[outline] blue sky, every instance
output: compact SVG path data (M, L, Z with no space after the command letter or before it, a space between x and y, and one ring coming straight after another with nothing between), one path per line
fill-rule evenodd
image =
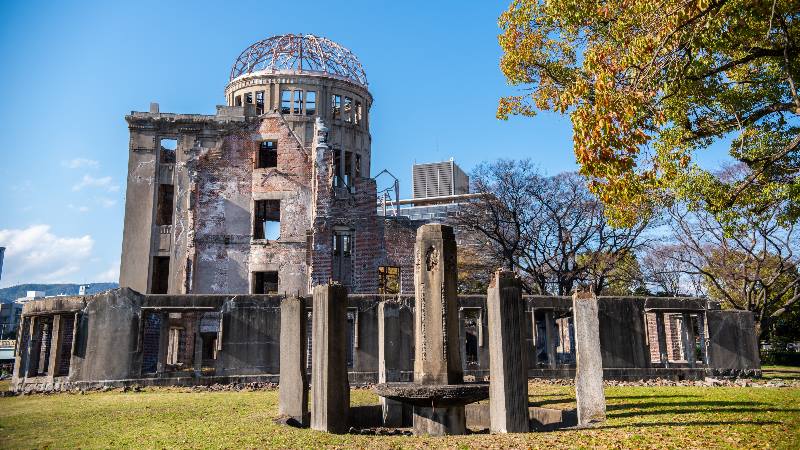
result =
M452 158L468 172L481 161L499 158L532 158L549 174L576 169L568 119L550 114L504 122L495 118L496 99L511 92L498 68L497 18L509 1L364 2L192 1L81 2L5 1L0 4L0 153L0 244L8 247L1 287L26 282L85 282L116 281L122 237L128 137L124 115L133 110L146 111L150 101L160 102L162 112L214 114L215 106L224 102L223 92L233 61L250 43L278 33L309 33L325 36L352 50L364 65L374 99L371 117L373 175L386 167L401 179L401 197L409 197L411 164Z

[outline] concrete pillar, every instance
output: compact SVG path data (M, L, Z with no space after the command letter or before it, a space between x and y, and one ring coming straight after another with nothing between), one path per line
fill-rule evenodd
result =
M347 340L347 289L339 284L315 285L313 292L312 341L312 386L311 429L336 433L344 433L349 429L349 386L346 362Z
M463 384L463 369L461 360L459 314L457 295L457 252L453 227L439 224L427 224L418 229L415 246L415 349L414 382L429 385ZM438 436L452 434L463 434L467 431L464 405L443 407L415 405L413 409L414 434Z
M706 313L702 312L698 314L698 325L699 335L701 354L701 363L705 365L708 364L708 360L707 356L708 352L707 349L707 345L705 323L705 314Z
M304 297L288 297L281 300L280 323L280 374L279 397L279 414L289 416L305 425L308 421L308 386L306 370L306 310Z
M689 367L694 368L696 362L694 329L692 325L690 313L682 313L682 342L684 350L684 355L689 365Z
M544 314L546 337L546 348L549 368L554 369L556 368L556 340L557 342L556 328L554 318L554 310L547 310Z
M598 305L597 299L593 292L587 291L576 291L573 295L573 309L577 356L575 380L578 422L578 426L585 426L605 420L606 405L603 388L603 371L599 332Z
M378 303L378 383L396 382L401 381L399 368L402 363L400 359L402 357L399 302L386 300ZM398 401L380 397L383 425L387 427L402 427L403 404Z
M168 312L161 312L160 330L159 339L159 347L157 367L157 374L162 374L166 372L167 353L169 342L170 321Z
M58 373L58 367L60 358L61 336L61 315L57 314L53 316L50 340L50 350L47 375L52 378Z
M195 377L202 376L203 345L200 329L203 313L198 313L194 322L194 328L193 332L194 338L194 343L193 368Z
M523 345L525 341L524 328L525 320L523 303L519 281L513 273L497 270L487 292L487 303L489 326L490 390L490 431L494 433L521 432L529 432L528 409L528 394L526 353Z
M452 227L436 224L427 224L418 229L415 247L415 349L414 382L426 384L456 384L464 382L459 337L459 314L457 294L457 268L456 243Z
M669 366L669 361L666 337L666 334L664 320L664 313L659 311L655 313L656 321L657 338L661 362L665 368Z

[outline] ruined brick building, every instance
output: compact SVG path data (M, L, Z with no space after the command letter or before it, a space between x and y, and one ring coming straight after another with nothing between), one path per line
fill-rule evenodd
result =
M120 284L144 293L196 294L231 293L308 293L310 285L334 279L349 287L351 292L377 292L379 266L385 263L386 253L383 243L383 219L376 215L376 185L370 177L371 144L369 111L372 103L365 72L357 58L348 50L327 39L309 35L281 35L262 40L245 49L235 61L225 91L226 106L218 106L216 115L162 113L154 103L149 112L133 112L126 117L130 132L129 162Z

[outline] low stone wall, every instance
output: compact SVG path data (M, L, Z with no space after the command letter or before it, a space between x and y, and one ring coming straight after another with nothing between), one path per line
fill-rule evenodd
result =
M91 296L47 298L26 303L16 346L12 388L20 391L78 389L105 386L121 387L133 385L184 386L223 383L277 382L280 366L280 297L264 295L145 295L123 288ZM656 378L691 381L706 376L757 376L761 374L751 313L720 310L700 299L626 297L599 297L600 350L606 379L630 380ZM346 321L348 346L347 363L351 385L377 382L379 321L378 303L389 300L398 303L399 355L391 355L400 381L411 381L413 369L413 295L349 295ZM571 297L526 296L525 344L529 377L574 378L574 338L571 321ZM488 325L485 296L459 296L460 344L465 377L482 381L489 373ZM648 326L647 317L681 317L687 325L677 347L685 358L673 351L662 360L653 346L669 337L654 335L659 330ZM310 325L312 301L307 301L307 314ZM314 346L308 335L308 352Z

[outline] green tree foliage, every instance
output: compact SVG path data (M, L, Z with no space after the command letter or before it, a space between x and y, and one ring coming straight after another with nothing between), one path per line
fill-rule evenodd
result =
M574 132L574 150L583 175L589 178L590 188L606 206L606 212L616 224L632 224L648 210L676 199L686 200L694 208L705 208L730 227L736 218L779 208L781 222L796 221L800 215L800 86L800 4L795 0L616 0L596 1L574 0L515 0L499 19L502 32L498 39L504 53L500 67L510 84L521 88L522 94L501 98L497 114L501 119L513 114L532 116L541 109L570 115ZM695 154L717 142L730 145L729 154L743 165L732 177L720 178L695 164Z

